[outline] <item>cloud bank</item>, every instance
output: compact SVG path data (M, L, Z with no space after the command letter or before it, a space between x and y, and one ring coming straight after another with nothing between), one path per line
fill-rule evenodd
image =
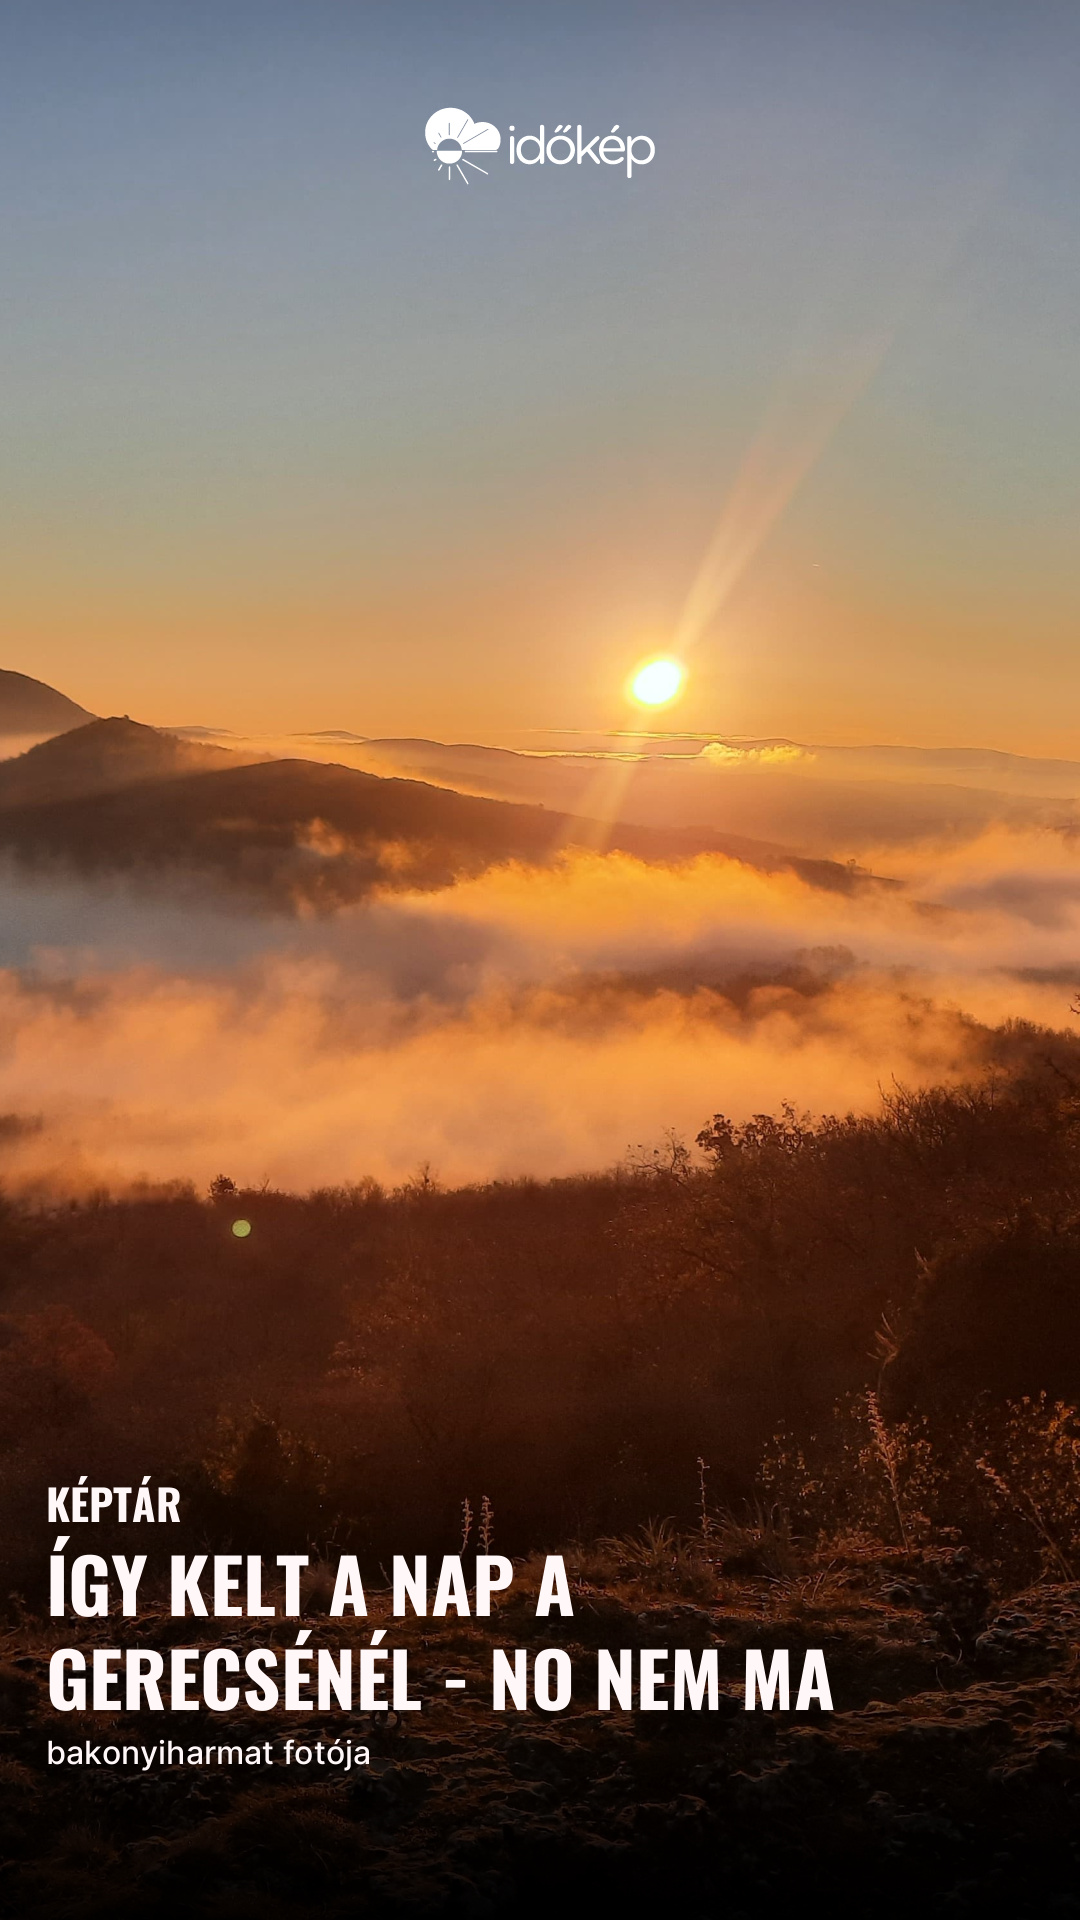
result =
M1017 1017L1067 1028L1074 981L1080 982L1080 859L1061 834L994 831L967 846L910 852L902 891L837 896L712 855L672 868L647 867L626 856L572 855L551 871L509 866L432 895L394 895L325 919L284 924L192 904L171 908L119 890L11 881L0 956L0 1167L8 1185L54 1192L182 1179L203 1188L215 1174L297 1188L374 1178L396 1184L427 1162L446 1183L599 1170L672 1128L690 1137L717 1109L739 1118L789 1101L812 1112L873 1108L883 1086L965 1079L986 1064L986 1026Z

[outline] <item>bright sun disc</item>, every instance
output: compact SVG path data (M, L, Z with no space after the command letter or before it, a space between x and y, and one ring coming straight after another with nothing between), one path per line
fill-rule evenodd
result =
M661 658L649 662L640 669L632 682L633 697L643 705L658 706L670 702L680 690L684 677L683 669L673 660Z

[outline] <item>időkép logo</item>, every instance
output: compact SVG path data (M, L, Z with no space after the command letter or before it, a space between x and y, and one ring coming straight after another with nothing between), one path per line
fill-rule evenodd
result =
M657 148L650 135L622 135L618 122L605 134L596 133L586 141L582 124L558 123L549 137L543 123L535 133L517 134L514 126L509 127L508 149L510 166L581 166L587 162L597 166L619 167L630 180L635 169L652 162ZM499 129L489 122L476 122L461 109L445 108L430 116L425 128L425 138L438 170L451 182L456 178L470 185L470 174L486 175L488 171L473 156L498 154L503 141Z

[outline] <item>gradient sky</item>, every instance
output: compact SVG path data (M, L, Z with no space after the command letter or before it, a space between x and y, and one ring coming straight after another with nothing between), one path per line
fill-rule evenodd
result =
M52 681L93 709L161 722L501 740L535 729L625 725L624 676L640 655L679 643L691 671L674 724L736 735L981 744L1080 755L1080 117L1076 110L1080 21L1075 5L888 0L740 0L735 4L361 4L359 0L38 0L0 22L0 663ZM629 184L618 170L509 168L505 147L471 189L439 179L422 137L427 115L450 104L520 132L561 121L651 134L657 158Z

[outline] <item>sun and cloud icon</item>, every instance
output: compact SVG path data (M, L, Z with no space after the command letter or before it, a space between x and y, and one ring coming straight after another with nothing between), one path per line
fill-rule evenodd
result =
M449 182L456 174L469 185L467 169L485 174L487 170L476 165L471 155L496 153L502 144L499 129L488 123L476 122L466 113L458 109L446 108L438 111L429 118L425 128L425 138L440 171L446 170Z

